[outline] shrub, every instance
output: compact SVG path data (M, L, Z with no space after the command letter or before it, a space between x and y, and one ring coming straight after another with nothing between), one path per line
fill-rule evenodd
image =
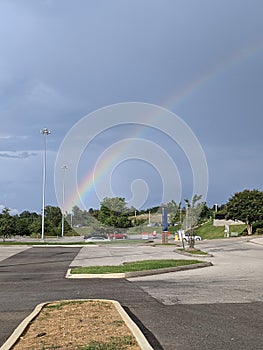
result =
M259 227L260 229L263 228L263 221L262 220L260 221L255 221L257 222L253 223L252 228L253 233L255 233Z
M257 228L255 233L258 235L262 235L263 233L263 228Z
M225 219L225 213L215 213L215 219L220 219L221 220Z

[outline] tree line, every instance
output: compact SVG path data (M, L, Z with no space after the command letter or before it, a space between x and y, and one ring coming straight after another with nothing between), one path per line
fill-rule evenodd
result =
M170 224L183 223L185 228L192 227L206 221L211 217L238 220L243 221L246 225L247 232L249 235L253 233L253 227L263 228L263 191L256 190L246 190L236 193L229 199L227 203L220 206L209 208L206 203L201 201L201 196L195 195L191 200L185 199L183 204L177 203L173 200L166 204L169 217ZM100 205L100 209L81 210L78 206L74 206L71 213L66 213L66 219L64 223L64 234L73 234L73 227L86 226L91 226L94 231L100 234L107 234L111 231L116 231L134 226L142 225L146 223L147 219L141 218L142 214L153 213L161 213L161 207L154 207L144 210L139 210L133 207L128 208L124 198L119 197L113 198L105 197ZM24 211L19 215L10 215L10 208L4 208L0 216L0 237L5 238L16 235L23 236L35 236L40 237L42 225L42 215L35 212ZM60 208L53 206L45 206L45 234L51 236L61 236L62 214Z
M35 212L24 211L19 215L10 215L10 208L4 208L0 216L0 236L4 240L9 237L17 235L20 236L34 236L39 237L41 236L42 222L42 215ZM59 207L49 206L45 206L45 221L44 226L46 234L52 236L57 236L61 235L62 225L62 216L61 211ZM69 233L72 229L69 224L65 221L64 230L65 233Z

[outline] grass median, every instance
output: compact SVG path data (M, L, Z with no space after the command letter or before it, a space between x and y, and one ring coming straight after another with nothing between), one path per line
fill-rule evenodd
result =
M177 250L184 253L186 253L194 255L208 255L208 253L204 251L202 251L198 249L193 248L191 249L185 248L187 249L181 248Z
M141 271L154 270L159 269L191 265L195 264L202 263L202 261L196 260L178 260L171 259L167 260L149 260L130 262L126 262L122 264L124 265L120 265L114 266L116 265L95 266L81 267L76 267L71 269L71 274L96 274L119 273L132 272Z

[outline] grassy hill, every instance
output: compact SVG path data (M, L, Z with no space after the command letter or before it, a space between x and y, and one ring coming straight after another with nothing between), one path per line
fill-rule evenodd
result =
M201 236L203 240L204 239L208 239L223 238L224 236L224 231L225 227L223 226L213 226L213 222L211 221L209 221L201 226L197 229L195 230L195 234ZM240 225L231 225L230 228L230 235L232 231L233 232L237 232L240 234L242 233L245 227L244 223L242 226L242 224Z

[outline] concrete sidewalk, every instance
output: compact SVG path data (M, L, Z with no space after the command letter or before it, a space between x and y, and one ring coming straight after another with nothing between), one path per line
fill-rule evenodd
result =
M2 246L1 244L0 249L0 261L2 261L12 256L22 252L26 250L32 248L29 246L11 246L13 245Z
M263 237L258 237L260 238L254 238L249 241L252 243L263 245Z

